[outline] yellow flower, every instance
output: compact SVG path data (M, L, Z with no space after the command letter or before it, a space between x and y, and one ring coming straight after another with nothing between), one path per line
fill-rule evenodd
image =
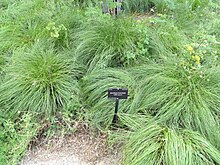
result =
M200 66L201 58L201 57L197 55L193 56L192 57L192 58L198 66L199 64Z
M49 22L47 26L46 27L47 30L51 30L52 27L56 25L55 24L54 22Z
M191 53L195 52L194 51L193 47L189 45L188 47L187 45L187 50Z
M50 33L51 37L56 38L60 37L59 36L59 32L57 31L52 32Z

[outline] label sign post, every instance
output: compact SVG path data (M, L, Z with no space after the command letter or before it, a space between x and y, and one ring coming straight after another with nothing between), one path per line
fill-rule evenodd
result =
M115 97L115 111L112 123L115 124L117 123L118 117L117 115L119 103L119 99L127 99L128 95L128 89L126 88L112 88L108 89L108 98L112 98L114 99Z

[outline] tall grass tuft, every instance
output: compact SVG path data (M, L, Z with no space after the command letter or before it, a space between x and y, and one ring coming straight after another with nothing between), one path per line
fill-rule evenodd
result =
M121 114L121 120L133 131L129 131L125 135L121 135L125 141L124 153L125 157L123 164L128 165L158 164L173 164L177 165L196 164L208 164L212 165L220 163L220 152L203 137L199 134L195 132L183 129L170 128L153 120L148 120L143 116L138 118Z
M2 38L0 43L1 49L5 50L10 49L32 43L38 39L42 38L45 34L46 29L45 28L50 19L52 15L52 11L46 8L50 5L41 0L34 1L30 1L22 0L9 5L6 9L1 11L0 15L2 19L0 21L2 26L0 26L0 37Z
M88 108L91 110L87 112L91 121L99 127L108 127L111 122L111 119L113 115L114 102L109 101L106 96L106 90L111 87L128 87L129 91L129 99L120 103L120 112L125 112L130 114L145 113L155 117L160 121L167 124L169 126L177 126L180 128L186 128L190 130L198 131L205 137L215 146L219 148L220 144L219 139L219 109L220 105L219 96L219 68L217 67L208 68L204 65L198 64L193 58L188 61L165 62L164 64L151 64L133 68L124 71L120 70L105 69L95 71L87 75L84 79L84 90L86 97L86 104L90 106Z
M133 19L128 19L130 18L124 19L119 18L117 19L113 19L108 15L104 15L97 18L90 18L84 25L79 31L78 36L76 53L80 61L81 61L88 66L88 71L92 71L94 69L110 67L114 67L131 65L135 63L140 63L141 59L139 55L138 41L141 46L148 42L148 36L142 34L143 31L139 32L136 24ZM140 41L145 40L145 43Z
M45 1L41 0L31 1L24 0L20 1L17 1L13 4L9 4L8 7L0 11L1 23L0 30L0 50L3 52L11 51L18 47L29 46L37 41L45 40L49 40L56 45L54 45L55 49L62 49L70 46L69 36L70 28L74 29L79 19L81 19L79 10L69 1L65 2L57 1Z
M126 70L109 68L110 69L92 71L94 72L91 73L86 75L83 79L83 92L84 96L86 96L84 99L84 104L86 105L86 109L88 109L85 114L90 123L98 128L103 129L108 128L111 124L113 118L114 112L114 108L115 100L113 99L108 99L107 96L107 90L110 88L117 88L115 87L122 88L128 88L129 90L129 99L125 101L126 100L120 100L119 112L127 112L131 103L135 89L133 87L134 80L133 78Z
M157 36L158 35L160 41L167 51L172 53L175 54L180 54L182 50L188 41L189 40L183 32L177 27L172 19L162 18L155 18L162 22L155 23L155 24L153 28L154 34L155 32ZM155 45L154 44L154 49L158 49L159 48ZM161 52L161 54L164 54L166 52ZM165 56L169 56L169 53L168 55ZM154 40L154 39L155 38L151 39ZM164 17L166 16L161 16Z
M207 68L204 66L191 66L188 62L196 63L192 59L189 61L184 61L177 63L167 63L161 66L157 65L145 66L134 69L134 73L141 84L137 93L134 98L133 104L131 106L131 110L142 112L146 112L158 118L158 120L165 122L169 125L173 125L198 131L209 140L214 146L215 144L218 148L220 144L219 139L219 111L220 103L219 99L220 89L219 77L220 79L219 67Z
M29 111L40 114L40 116L47 117L56 113L60 109L66 107L72 97L76 97L78 90L76 78L78 73L70 63L68 59L63 55L55 53L52 49L46 50L39 47L43 45L34 45L31 50L24 50L18 51L13 57L12 63L7 69L7 73L0 88L1 94L0 101L1 105L5 106L9 110L11 114L16 114L16 116L23 112Z

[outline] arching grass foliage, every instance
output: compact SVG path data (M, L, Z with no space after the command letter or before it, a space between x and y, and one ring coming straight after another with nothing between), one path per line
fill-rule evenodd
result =
M133 131L127 131L123 139L127 139L124 150L125 157L124 158L123 164L128 165L157 164L155 165L164 164L176 164L180 165L193 164L191 165L197 164L201 165L206 164L214 165L220 163L220 152L206 139L202 136L196 132L191 131L182 129L177 129L176 127L170 128L153 120L140 115L138 119L131 116L121 114L121 120Z
M143 61L142 55L147 57L147 52L148 38L147 27L141 27L131 18L124 19L122 18L112 19L110 15L102 15L98 17L93 14L94 18L93 17L83 24L83 26L78 30L76 42L77 47L76 50L76 54L81 62L87 65L88 69L90 72L95 69L110 67L127 66L139 63ZM100 11L95 12L98 16Z
M123 88L128 88L130 93L130 95L129 93L131 99L125 101L121 100L120 101L120 107L119 105L120 112L125 112L129 111L130 103L132 100L133 91L135 90L133 87L134 80L132 76L127 71L114 69L112 68L107 68L109 69L101 70L97 70L87 75L83 78L83 91L85 103L87 109L86 114L87 118L92 124L101 129L106 128L107 128L111 125L114 113L114 108L115 100L113 99L108 99L107 96L107 89L112 88L120 87Z
M110 87L114 87L120 82L124 82L120 87L128 86L129 92L129 100L124 101L124 103L120 104L120 111L133 114L140 113L146 113L157 118L160 121L169 125L188 129L198 131L209 140L214 145L219 148L219 109L220 105L219 98L219 67L205 68L205 66L193 66L180 63L167 62L167 63L159 65L151 64L139 67L131 68L127 71L113 70L99 70L88 75L85 79L86 84L85 91L88 91L88 95L87 100L92 109L91 112L94 117L90 119L104 127L112 117L114 105L115 103L107 104L108 101L106 96L103 92Z
M167 0L163 1L159 0L124 0L122 6L125 10L124 14L117 16L102 13L101 5L99 0L57 0L53 1L37 0L3 0L0 4L0 104L0 164L17 164L33 137L42 137L47 138L55 135L62 136L67 129L69 134L74 131L73 122L79 118L96 128L109 133L117 141L122 142L123 158L121 163L127 165L146 165L160 164L169 165L220 164L220 117L219 109L220 105L219 36L219 2L206 0ZM115 107L115 100L107 98L107 89L116 87L128 88L129 92L128 100L119 100L119 119L114 131L111 126ZM134 12L148 12L140 14Z
M32 50L18 51L12 60L12 64L7 68L7 74L0 88L1 94L0 101L1 105L5 107L9 111L13 114L19 114L19 112L25 112L27 111L36 112L41 115L48 117L53 114L54 114L60 109L66 107L72 97L77 94L78 90L76 78L78 72L71 67L71 65L68 61L63 55L55 53L52 49L46 50L42 49L38 46L37 48L32 48Z

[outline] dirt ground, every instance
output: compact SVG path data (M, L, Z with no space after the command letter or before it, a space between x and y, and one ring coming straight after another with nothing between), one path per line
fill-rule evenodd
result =
M100 135L97 137L92 136L90 133L83 131L84 132L79 132L70 137L66 137L61 139L55 138L50 141L50 143L42 145L35 147L28 151L26 156L24 160L22 161L21 165L120 165L120 154L117 149L111 150L107 147L107 140L105 135Z

